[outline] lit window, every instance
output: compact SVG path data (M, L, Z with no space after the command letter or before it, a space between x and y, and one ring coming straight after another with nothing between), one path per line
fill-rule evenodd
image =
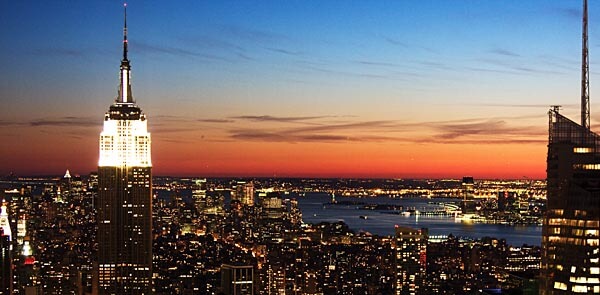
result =
M554 289L563 290L567 290L567 285L565 283L559 282L555 282L554 285Z
M572 291L575 293L587 293L587 287L583 285L575 285L572 287Z
M593 149L588 147L575 147L573 150L574 153L592 153L593 151Z

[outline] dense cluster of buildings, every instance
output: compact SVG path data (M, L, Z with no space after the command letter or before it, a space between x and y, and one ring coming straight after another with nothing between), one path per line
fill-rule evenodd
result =
M531 287L530 281L539 273L540 248L533 246L514 247L499 239L491 238L472 240L451 236L429 236L427 229L416 229L398 226L394 236L377 236L366 233L355 233L343 222L311 224L304 224L297 200L288 198L285 193L259 187L252 181L229 180L227 187L221 184L224 180L215 181L200 179L189 181L170 179L168 184L163 180L156 181L157 187L152 198L152 261L151 286L153 294L433 294L475 293L484 290L524 290ZM16 294L95 294L100 286L99 249L97 213L99 184L97 174L86 177L64 177L46 180L5 182L4 186L18 188L5 190L4 196L9 227L23 239L7 243L11 258L6 274L0 272L7 282L5 291L11 289Z

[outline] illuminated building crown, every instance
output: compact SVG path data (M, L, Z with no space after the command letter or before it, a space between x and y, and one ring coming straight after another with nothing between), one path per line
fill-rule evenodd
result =
M103 131L100 136L100 148L99 167L110 166L114 167L121 166L144 167L151 167L150 134L147 129L147 123L146 118L139 107L135 104L131 90L130 76L131 66L128 57L127 29L126 14L126 4L125 7L125 15L123 41L123 57L120 68L120 84L117 98L114 104L110 106L109 111L105 114Z

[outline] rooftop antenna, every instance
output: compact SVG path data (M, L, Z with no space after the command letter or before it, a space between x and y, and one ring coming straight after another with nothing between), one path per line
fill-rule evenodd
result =
M117 103L124 103L129 104L134 103L132 95L130 79L130 72L131 68L130 63L127 56L128 51L127 30L127 15L126 11L127 7L127 3L124 3L124 16L123 39L123 58L121 62L120 71L120 79L119 94L117 99Z
M582 50L582 67L581 90L581 122L582 127L588 130L590 129L590 113L589 90L589 68L588 45L588 9L587 0L584 0L583 7Z
M127 15L126 11L127 7L127 3L124 3L124 19L123 38L123 60L127 60L128 59L127 56L128 49L127 44L128 44L127 37Z

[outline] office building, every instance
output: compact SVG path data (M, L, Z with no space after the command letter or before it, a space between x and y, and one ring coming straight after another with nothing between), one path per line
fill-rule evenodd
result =
M590 130L589 103L589 66L587 44L587 1L584 0L583 30L581 124L576 123L560 114L558 105L549 111L549 137L547 161L547 211L543 222L540 294L546 295L555 294L600 294L600 136Z
M407 295L424 294L424 287L426 275L426 258L428 233L428 229L416 229L400 226L396 226L395 231L394 249L395 257L395 265L396 269L395 274L396 278L395 289L395 294L402 295Z
M5 234L1 228L0 231L0 294L12 294L12 283L13 279L12 274L12 264L11 245L10 236Z
M541 294L600 293L600 219L600 136L559 114L557 109L550 111L550 136L548 148L547 173L547 211L543 222L542 241L542 275Z
M221 268L221 286L224 294L229 295L254 295L254 267L250 265L239 265L223 264Z
M104 126L100 138L100 149L98 173L98 200L97 204L98 240L98 258L99 294L151 294L152 258L152 211L151 207L152 191L152 171L150 143L150 134L147 130L147 119L133 99L130 80L131 65L128 57L127 28L125 16L123 47L123 57L120 68L120 84L116 101L111 105L104 118Z
M235 186L235 190L232 196L232 200L239 201L242 205L249 206L254 206L254 186L253 182L237 181Z
M461 191L462 196L461 209L463 215L473 214L477 214L477 203L474 199L474 177L467 176L462 178Z

